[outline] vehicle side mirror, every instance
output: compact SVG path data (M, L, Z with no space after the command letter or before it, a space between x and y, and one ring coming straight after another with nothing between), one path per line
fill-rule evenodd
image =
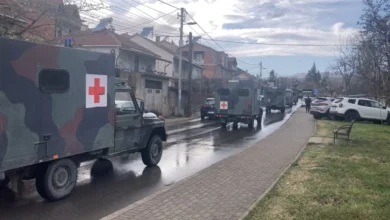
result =
M383 109L387 109L387 106L383 106Z

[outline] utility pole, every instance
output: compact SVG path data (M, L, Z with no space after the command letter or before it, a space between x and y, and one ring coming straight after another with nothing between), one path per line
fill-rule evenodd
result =
M262 62L260 62L260 80L262 77L262 71L263 67L262 66Z
M192 114L191 102L192 90L192 72L193 68L192 63L193 55L192 57L193 51L192 32L190 32L189 35L189 57L188 55L189 63L189 68L188 81L188 85L187 102L187 117L190 117Z
M185 18L185 9L183 8L181 8L180 17L180 31L179 50L179 70L178 89L178 107L177 105L178 110L177 113L180 114L181 114L182 100L182 78L182 55L183 37L183 26Z

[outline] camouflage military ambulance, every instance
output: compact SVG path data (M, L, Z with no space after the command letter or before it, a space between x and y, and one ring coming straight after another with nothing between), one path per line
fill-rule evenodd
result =
M249 128L253 128L255 119L257 120L259 128L261 125L263 111L261 107L261 102L260 87L258 83L252 80L225 80L221 81L217 87L217 91L215 95L215 101L216 117L220 119L222 127L225 127L228 122L233 122L233 126L237 127L238 122L240 122L248 124Z
M102 159L126 153L141 152L142 159L145 165L152 166L158 164L162 155L163 143L167 138L164 119L156 118L143 118L143 101L136 99L131 89L121 82L115 82L115 59L113 55L25 42L0 38L0 187L7 185L11 178L12 183L35 178L37 191L44 198L50 201L59 200L69 195L75 186L77 179L77 169L81 162L96 159Z
M271 110L278 110L282 113L286 112L285 111L286 104L285 91L285 90L280 88L274 87L268 87L264 88L264 97L266 105L266 112L270 114Z

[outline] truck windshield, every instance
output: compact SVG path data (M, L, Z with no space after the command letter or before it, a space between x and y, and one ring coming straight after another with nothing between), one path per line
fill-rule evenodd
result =
M226 96L230 94L230 90L228 89L218 89L218 94L221 95Z
M248 97L249 95L249 90L247 89L238 89L237 94L239 95L237 96Z

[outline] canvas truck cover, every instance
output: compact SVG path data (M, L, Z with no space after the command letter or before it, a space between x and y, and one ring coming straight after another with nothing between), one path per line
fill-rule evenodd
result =
M266 105L267 106L271 106L284 107L285 105L285 90L283 89L278 88L274 87L266 87L264 90L264 97Z
M114 69L114 57L110 54L104 54L75 49L58 47L0 38L0 172L45 161L108 147L114 145L114 119L115 115L114 92L114 82L115 78Z
M260 89L258 89L258 85L255 81L251 80L224 80L219 82L217 86L217 90L215 94L215 104L216 112L220 114L231 115L254 115L259 112L261 95L260 97Z

